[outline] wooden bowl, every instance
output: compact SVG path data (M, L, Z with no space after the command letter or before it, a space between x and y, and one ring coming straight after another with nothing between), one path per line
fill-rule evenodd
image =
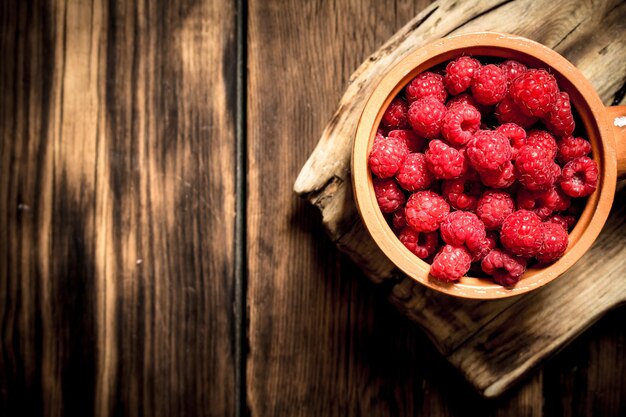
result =
M410 277L431 288L453 296L478 299L496 299L521 294L540 287L557 278L581 258L597 237L607 218L613 201L617 177L626 174L626 127L621 126L621 120L626 120L626 106L605 107L591 85L577 68L556 52L536 42L515 35L492 33L473 33L444 38L417 50L406 57L386 73L371 95L360 118L352 152L352 177L356 203L365 224L376 243L391 261ZM585 128L593 149L593 158L598 162L600 173L598 189L589 197L581 216L570 234L569 246L564 256L554 263L544 268L529 268L514 288L506 288L488 279L469 277L464 277L456 283L444 283L429 275L430 265L417 257L402 244L388 225L379 208L374 194L372 178L368 166L368 157L375 135L383 114L393 98L418 74L432 67L463 55L490 56L505 59L515 59L531 67L548 69L556 78L560 88L568 93L572 104L576 109ZM594 278L591 270L590 279Z

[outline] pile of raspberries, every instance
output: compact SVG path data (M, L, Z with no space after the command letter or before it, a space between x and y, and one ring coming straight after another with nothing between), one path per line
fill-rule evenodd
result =
M596 190L599 175L597 163L590 158L591 144L576 131L575 120L568 94L560 90L555 78L547 70L530 68L514 60L484 64L474 57L463 56L447 63L445 69L427 71L416 76L390 104L384 114L369 155L369 163L378 204L399 239L412 253L431 264L430 274L437 279L449 282L458 280L470 271L479 276L487 275L503 286L514 286L529 265L544 265L558 260L568 248L568 231L575 225L586 198Z

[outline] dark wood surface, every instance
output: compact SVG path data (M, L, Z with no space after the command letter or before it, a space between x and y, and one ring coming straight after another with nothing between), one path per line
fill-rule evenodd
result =
M0 3L0 416L164 415L251 416L395 416L626 415L626 308L612 312L503 397L489 402L478 397L437 352L419 329L393 309L382 295L345 256L338 253L320 226L319 213L292 194L293 181L332 114L353 70L428 2L292 1L203 2L199 1L14 1Z

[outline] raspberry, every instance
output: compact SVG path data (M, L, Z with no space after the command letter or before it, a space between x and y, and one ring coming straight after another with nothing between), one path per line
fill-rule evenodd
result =
M443 281L453 282L458 280L469 271L471 264L471 256L465 248L461 247L457 247L450 245L445 245L435 256L431 266L430 273L433 277Z
M406 204L405 209L406 222L411 227L417 231L422 232L432 232L438 229L440 224L445 218L450 211L450 207L441 196L432 191L418 191L410 196Z
M399 240L414 254L421 259L425 259L435 253L439 245L438 233L436 232L425 233L416 231L410 227L406 227L399 233Z
M559 160L564 164L576 158L589 155L592 149L591 143L582 138L578 137L569 136L563 138L557 143L558 149L557 155Z
M373 183L375 195L382 213L392 213L405 203L406 199L404 194L393 179L382 179L374 178Z
M473 97L473 96L468 93L463 93L459 95L452 98L448 101L446 105L449 110L456 105L461 104L467 104L472 106L476 108L480 112L483 117L491 113L491 106L485 106L478 103Z
M512 159L515 159L520 148L526 144L526 139L527 135L525 130L520 126L514 123L506 123L499 126L496 131L502 134L508 138L511 145Z
M511 83L510 90L510 94L514 101L519 107L523 113L529 116L544 117L552 110L559 92L558 86L555 78L545 70L541 69L529 69L518 77Z
M388 178L394 176L400 167L404 159L408 153L408 149L405 142L397 138L387 138L377 135L371 150L369 157L369 166L372 172L379 178Z
M484 105L493 105L501 101L506 96L507 90L507 86L506 77L504 73L498 66L491 64L481 67L476 70L471 82L471 90L477 102Z
M406 190L411 192L425 189L431 186L435 179L434 175L429 171L426 165L426 158L424 154L420 153L410 153L405 158L396 175L396 179L399 185Z
M465 246L471 252L478 251L486 237L485 224L473 213L465 211L456 211L447 215L440 225L441 236L444 242L449 245L458 246Z
M476 213L478 217L484 224L487 229L491 230L495 230L499 229L506 218L515 211L515 204L510 194L506 192L494 190L486 190L477 202Z
M452 145L465 145L472 137L475 132L479 129L481 120L481 114L476 108L468 104L463 104L459 103L448 110L444 118L441 130L443 137L449 141Z
M409 103L412 103L423 98L431 97L440 102L440 103L444 103L447 97L447 93L444 86L443 76L429 71L425 71L414 78L405 88L405 95Z
M504 73L507 80L507 87L510 83L527 70L527 67L519 62L514 60L506 60L498 65Z
M568 215L553 214L546 219L544 223L548 222L557 224L561 226L566 230L571 229L576 223L576 219L574 216Z
M554 106L544 121L548 129L556 136L568 136L572 134L575 128L575 124L571 108L571 105L568 94L564 92L560 92L557 96Z
M470 165L476 170L480 172L487 171L493 171L498 169L511 159L511 148L509 140L502 134L496 131L481 130L477 132L468 144L466 152Z
M480 62L473 58L466 56L462 56L453 61L449 62L446 67L446 74L444 78L444 84L450 94L457 95L461 93L469 88L473 77L475 73L481 66Z
M392 218L392 223L393 227L397 230L402 230L405 226L406 228L406 219L404 209L404 207L400 207L393 213Z
M544 219L551 215L554 211L563 211L568 209L571 203L570 198L565 195L560 189L553 187L546 191L537 191L519 190L517 197L517 204L519 209L531 210L535 212L540 218Z
M402 140L406 143L409 152L421 152L424 146L424 139L418 136L411 130L393 130L389 132L388 137L393 138L398 138Z
M442 181L442 194L451 207L458 210L474 211L476 207L478 197L479 197L482 191L483 187L477 174L473 171L472 171L456 179L446 180Z
M463 152L449 146L441 140L432 140L429 144L428 149L425 154L428 169L433 173L436 178L441 179L452 179L457 178L464 174L467 170L466 158Z
M551 159L555 158L557 151L557 146L556 141L552 135L546 131L542 130L535 129L528 132L526 142L526 146L543 149L548 155Z
M398 97L393 99L389 106L383 115L382 120L382 124L387 127L393 129L401 129L406 127L408 123L407 115L408 109L408 105L402 98Z
M472 253L472 262L478 262L480 261L497 246L497 234L492 231L487 231L485 239L481 243L478 249Z
M537 122L538 118L524 114L521 110L508 94L503 100L496 105L495 110L495 116L499 123L503 124L506 123L514 123L524 128L528 128Z
M498 249L494 249L485 256L481 263L482 270L493 277L494 281L504 286L513 286L518 282L522 274L525 272L527 263L525 259L513 255L505 251Z
M560 186L564 193L571 197L585 197L593 193L597 189L599 171L597 163L592 159L586 156L582 156L574 159L568 162L563 168L560 180Z
M569 242L567 230L560 225L551 222L547 222L543 224L544 233L543 236L543 243L541 249L536 257L539 262L546 263L552 262L560 258L565 252Z
M504 189L510 187L516 180L514 166L512 162L508 161L502 167L497 170L493 171L485 171L480 173L481 180L485 186L497 189Z
M411 104L409 108L408 115L409 121L413 129L418 134L426 138L432 139L437 138L440 134L442 125L447 109L444 104L431 97L427 97L416 101Z
M527 189L531 191L537 191L549 189L555 182L559 174L559 168L544 150L524 146L519 151L515 163L515 169L516 177L521 184Z
M509 215L503 222L500 234L500 240L504 247L516 255L526 257L531 257L539 253L543 243L543 225L541 219L533 212L526 210L519 210Z

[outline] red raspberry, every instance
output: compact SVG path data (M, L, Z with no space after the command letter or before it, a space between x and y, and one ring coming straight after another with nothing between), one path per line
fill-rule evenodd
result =
M425 155L421 153L410 153L405 158L396 175L396 179L399 185L406 190L411 192L425 189L430 187L435 180L434 176L427 168Z
M412 103L409 108L408 115L409 121L414 131L424 137L430 139L437 138L440 134L442 125L447 109L445 105L433 98L430 97L418 100Z
M467 172L467 163L464 153L456 149L449 146L441 140L432 140L429 144L428 149L425 154L428 168L434 175L437 179L452 179L457 178Z
M483 117L490 114L492 110L492 106L485 106L480 104L475 100L471 94L467 93L463 93L450 99L449 99L446 105L449 110L454 106L460 104L467 104L472 106L476 108L480 112Z
M517 204L519 209L531 210L535 212L540 218L544 219L551 215L554 211L563 211L568 209L571 203L570 198L565 195L560 189L553 187L546 191L537 191L519 190L517 197Z
M533 212L526 210L518 210L507 217L503 222L500 234L500 239L503 246L514 254L523 257L531 257L536 255L540 250L543 243L543 225L541 219Z
M575 123L571 109L571 105L568 94L564 92L560 92L557 96L554 106L544 121L548 129L556 136L568 136L572 134L575 128Z
M394 176L400 167L404 159L408 153L408 149L405 142L397 138L387 138L377 135L374 141L369 157L369 166L372 172L379 178L388 178Z
M514 80L523 73L527 70L527 67L519 62L514 60L507 60L497 65L501 68L505 75L507 80L507 85L510 85L513 80Z
M523 146L526 144L526 139L527 135L525 130L520 126L514 123L506 123L499 126L496 131L502 134L508 138L511 145L512 159L515 159L519 150Z
M503 166L506 162L511 160L511 148L509 140L502 134L496 131L481 130L477 132L467 146L466 153L470 164L475 170L480 172L489 171L494 171Z
M557 143L558 149L557 155L559 160L564 164L576 158L589 155L593 149L589 141L579 137L568 136L563 138Z
M439 246L438 233L436 232L425 233L416 231L410 227L406 227L399 233L399 240L414 254L421 259L425 259L435 253Z
M497 234L492 231L487 231L485 239L482 242L479 248L471 254L472 256L472 262L478 262L480 261L497 246Z
M458 246L465 246L471 252L479 251L486 237L485 224L473 213L465 211L454 211L447 215L440 225L440 230L443 241L449 245Z
M398 138L402 140L406 143L409 152L421 152L423 149L425 143L424 139L418 136L411 130L393 130L389 132L388 137L393 138Z
M392 101L387 109L383 115L382 120L382 124L387 127L391 129L400 129L405 128L408 124L407 114L408 110L408 106L406 102L401 97L395 97Z
M395 211L405 203L406 199L404 194L393 179L382 179L374 178L373 183L375 195L382 213L392 213Z
M526 146L542 149L546 152L551 159L555 158L557 150L557 146L556 141L551 134L544 130L533 129L528 132L526 142Z
M406 221L408 225L417 231L422 232L432 232L438 229L440 224L445 218L450 211L450 207L440 195L432 191L418 191L410 196L406 204L405 211Z
M441 131L444 138L454 145L465 145L472 137L475 132L479 129L481 120L481 114L476 108L468 104L463 104L459 103L448 110L444 118Z
M567 230L560 225L551 222L547 222L542 225L544 230L543 237L543 243L541 249L536 257L539 262L546 263L552 262L560 258L565 252L569 242Z
M527 189L531 191L537 191L549 189L555 182L559 174L559 168L544 150L525 146L519 150L515 163L515 171L517 180Z
M497 170L493 171L485 171L479 174L482 182L485 186L497 189L504 189L510 187L516 180L514 166L512 162L508 161L502 167Z
M445 245L435 256L431 266L430 273L433 277L443 281L452 282L457 281L468 272L471 265L471 256L465 248L461 247L457 247L450 245Z
M537 122L538 118L524 114L520 108L515 103L511 97L508 94L503 100L496 105L495 110L495 116L499 123L503 124L506 123L514 123L524 128L528 128Z
M547 222L554 223L562 226L566 230L571 229L576 223L576 217L571 215L566 215L554 214L550 216L544 221Z
M475 211L477 200L482 191L483 187L478 176L475 171L471 171L466 174L456 179L446 180L442 181L442 194L452 208L459 210Z
M406 227L406 220L404 207L400 207L393 213L392 218L392 223L393 227L397 230L401 230Z
M477 60L468 56L462 56L448 63L446 67L446 74L444 78L444 84L450 94L457 95L461 93L469 88L473 77L475 73L481 66L480 62Z
M515 211L515 204L510 194L506 192L494 190L486 190L477 202L476 213L487 229L491 230L495 230L499 229L506 218Z
M589 157L583 156L574 159L568 162L563 168L560 180L560 186L566 195L573 197L584 197L593 193L597 189L599 171L597 163Z
M477 102L484 105L493 105L501 101L506 96L507 90L507 86L506 77L504 73L497 65L489 64L477 69L471 82L471 90Z
M510 94L514 101L519 107L523 113L529 116L544 117L553 109L559 91L556 79L549 73L542 69L529 69L512 82L510 88Z
M484 272L492 276L495 282L501 285L510 287L516 284L526 269L527 264L525 259L513 255L505 251L498 249L494 249L488 254L484 258L481 263L481 267Z
M424 98L431 97L442 103L444 103L447 97L447 93L444 86L443 76L429 71L425 71L414 78L405 88L405 94L409 104Z

